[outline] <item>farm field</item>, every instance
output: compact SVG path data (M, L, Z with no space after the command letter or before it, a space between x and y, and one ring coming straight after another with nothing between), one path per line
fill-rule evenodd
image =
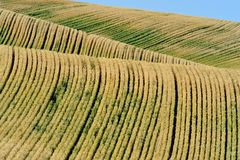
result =
M0 154L2 159L38 159L40 155L42 159L116 159L150 159L155 158L163 159L172 157L181 159L210 158L235 158L239 156L238 149L240 145L237 140L240 135L236 128L240 123L238 116L240 97L239 89L240 71L220 69L209 67L191 66L140 62L128 60L98 58L50 52L50 51L1 46L1 69L1 87L0 102L1 108L0 131Z
M41 1L23 0L0 0L0 160L91 160L126 159L141 160L210 159L240 159L240 117L240 23L227 21L180 15L168 13L162 13L104 6L60 0Z
M219 20L187 16L168 13L162 13L129 9L102 6L85 3L64 1L62 0L41 0L37 1L27 0L2 0L0 7L28 15L34 17L47 20L79 30L100 35L122 42L146 49L169 55L186 59L199 63L226 68L240 68L239 62L240 58L239 54L240 50L239 44L240 32L239 33L240 23L223 20Z
M7 10L0 10L0 44L16 46L28 48L43 49L65 53L85 55L97 57L114 58L136 60L153 62L170 63L182 64L191 65L199 65L199 64L183 59L147 50L123 43L116 41L100 36L92 34L87 33L82 31L78 31L74 29L60 25L55 24L47 21L37 19Z

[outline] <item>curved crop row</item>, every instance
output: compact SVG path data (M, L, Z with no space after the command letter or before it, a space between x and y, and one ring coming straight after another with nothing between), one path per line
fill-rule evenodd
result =
M0 6L20 13L50 21L79 30L108 37L114 40L133 45L141 48L150 50L165 54L172 55L199 63L221 67L235 68L239 68L239 55L240 47L238 39L240 38L239 30L240 24L235 22L194 17L165 13L160 13L148 11L143 11L131 9L127 9L89 4L80 2L72 2L61 0L55 0L51 1L41 0L37 2L33 1L20 0L16 1L3 1Z
M65 53L72 53L97 57L114 58L154 62L167 63L174 64L197 65L196 63L182 59L139 48L123 43L118 42L110 39L80 31L52 23L46 21L33 18L5 10L0 10L0 44L16 46L27 48L43 49L47 50L60 52Z
M232 159L239 159L239 128L240 122L239 118L240 94L239 90L240 74L239 70L216 69L211 67L164 64L114 59L96 58L91 57L58 53L47 51L4 46L0 46L0 64L2 77L9 77L0 79L1 88L0 93L0 159L117 159Z

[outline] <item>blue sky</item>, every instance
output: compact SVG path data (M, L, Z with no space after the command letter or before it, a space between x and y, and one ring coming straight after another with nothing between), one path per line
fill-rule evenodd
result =
M100 0L80 0L78 1L105 5L112 6L117 6L131 8L135 8L149 10L164 12L176 13L189 15L205 17L221 19L230 20L240 22L240 0ZM77 1L79 0L74 0Z

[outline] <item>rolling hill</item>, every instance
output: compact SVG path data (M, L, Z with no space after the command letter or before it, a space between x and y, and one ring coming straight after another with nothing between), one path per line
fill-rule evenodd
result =
M202 18L166 13L161 13L137 10L103 6L77 2L71 2L59 0L41 0L37 1L27 0L3 0L0 6L1 7L38 18L44 19L80 30L100 35L145 49L194 61L194 62L201 63L218 67L231 68L239 68L240 66L239 62L240 58L239 54L240 50L239 42L240 36L239 27L240 29L240 23L227 21Z
M0 107L0 140L0 154L2 159L47 159L153 159L198 159L222 159L237 158L239 154L238 149L240 144L237 140L240 135L237 128L240 124L238 117L240 101L240 71L219 69L208 67L164 64L101 58L95 58L70 54L56 53L49 51L0 46L1 59L5 59L1 64L1 78Z
M0 0L0 159L7 160L73 160L142 159L165 159L169 160L182 159L240 159L240 153L240 121L239 117L240 109L240 52L239 48L240 24L236 22L210 19L173 14L103 6L85 3L79 3L60 0L41 1L25 0Z
M65 53L86 55L98 57L113 58L128 59L153 62L171 63L182 64L189 64L198 65L195 63L187 60L174 57L143 49L130 45L92 34L87 34L86 32L78 31L74 29L60 25L55 24L47 21L37 19L10 11L6 10L0 10L0 44L16 46L28 48L43 49Z

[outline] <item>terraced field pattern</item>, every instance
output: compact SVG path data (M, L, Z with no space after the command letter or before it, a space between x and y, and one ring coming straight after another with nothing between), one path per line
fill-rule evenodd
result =
M85 3L59 0L42 0L38 1L26 0L0 0L0 160L89 160L128 159L139 160L211 159L240 159L240 95L240 23L234 22L173 14L103 6Z

